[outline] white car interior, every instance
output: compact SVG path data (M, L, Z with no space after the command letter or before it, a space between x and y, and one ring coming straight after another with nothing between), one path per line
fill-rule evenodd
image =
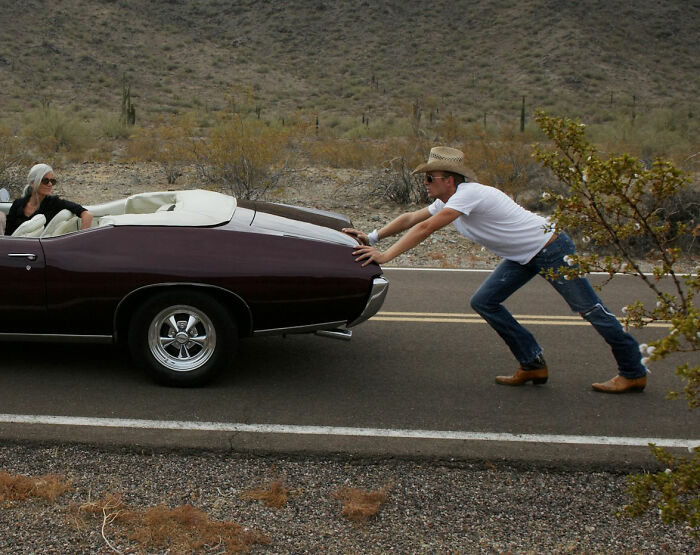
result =
M198 189L194 190L140 193L123 199L95 205L85 206L94 216L91 228L110 226L200 226L205 227L220 225L230 221L236 208L236 198L216 192ZM65 209L60 212L47 224L44 214L37 215L20 225L11 236L15 237L53 237L80 230L81 221L79 217ZM5 213L9 210L10 203L3 203L0 207Z

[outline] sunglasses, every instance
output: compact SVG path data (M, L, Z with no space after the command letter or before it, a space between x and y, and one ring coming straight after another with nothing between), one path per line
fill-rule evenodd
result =
M41 183L43 185L48 185L49 183L53 186L56 185L57 181L58 180L54 178L48 179L50 178L42 178Z
M426 175L425 179L428 183L432 183L434 180L441 179L447 179L451 176L436 176Z

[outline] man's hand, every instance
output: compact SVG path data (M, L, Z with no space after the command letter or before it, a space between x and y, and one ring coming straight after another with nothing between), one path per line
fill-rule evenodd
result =
M364 261L362 264L363 268L373 262L380 264L388 261L389 259L381 252L374 247L366 246L361 246L353 249L353 255L356 256L355 262L360 262Z
M343 228L342 231L358 240L361 244L365 245L369 245L369 240L368 235L361 231L353 228Z

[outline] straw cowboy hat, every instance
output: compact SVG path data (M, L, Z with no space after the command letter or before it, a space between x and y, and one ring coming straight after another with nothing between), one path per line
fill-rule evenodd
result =
M418 166L412 171L412 175L418 173L426 173L430 171L441 171L452 172L475 180L476 176L474 172L464 164L464 155L462 151L450 147L438 146L431 149L427 162Z

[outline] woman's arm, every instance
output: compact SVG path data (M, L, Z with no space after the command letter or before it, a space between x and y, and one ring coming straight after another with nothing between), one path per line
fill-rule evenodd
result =
M81 224L81 229L89 229L93 220L93 215L90 211L86 210L85 210L80 214Z

